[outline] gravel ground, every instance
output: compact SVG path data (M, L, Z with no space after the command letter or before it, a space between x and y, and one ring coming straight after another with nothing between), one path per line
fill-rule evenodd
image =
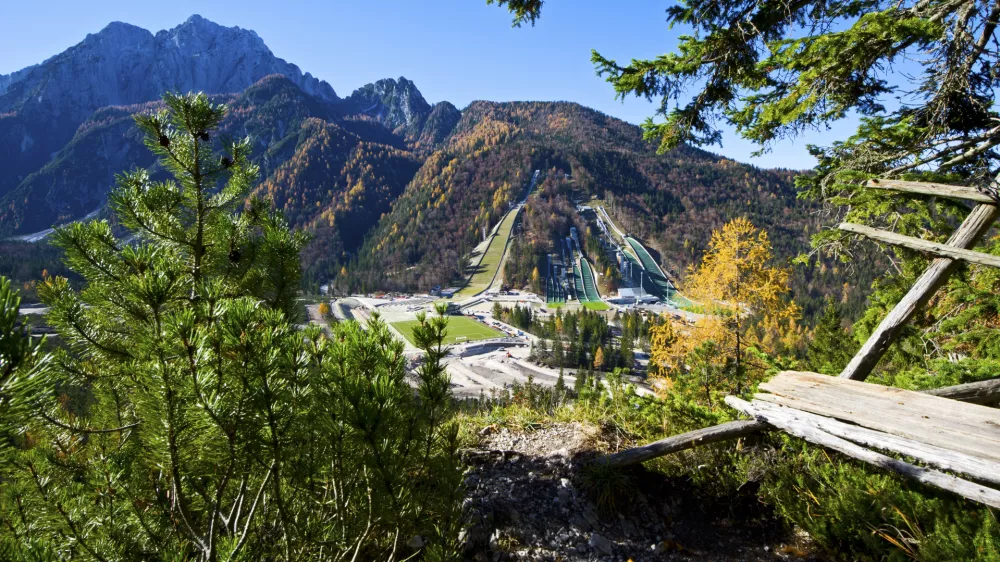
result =
M480 448L466 452L471 469L466 478L467 494L464 507L472 525L465 533L466 559L479 561L524 560L567 561L624 561L683 560L735 561L821 560L810 554L808 536L786 530L751 494L719 507L698 497L689 486L640 469L631 475L628 505L616 513L602 512L584 491L587 485L582 469L601 446L602 437L596 428L575 424L555 424L528 432L512 432L507 429L488 427L482 432Z

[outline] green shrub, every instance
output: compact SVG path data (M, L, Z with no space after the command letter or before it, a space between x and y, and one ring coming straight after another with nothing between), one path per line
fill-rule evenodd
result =
M1000 529L996 515L988 508L952 495L930 489L919 484L809 445L794 438L781 435L774 438L780 445L780 454L762 488L762 495L783 517L807 531L820 546L840 558L855 560L963 560L1000 561Z
M13 559L134 560L182 561L400 559L415 555L410 538L421 535L425 560L456 560L462 485L457 426L451 419L449 384L441 361L446 318L421 318L414 337L427 354L416 391L408 385L403 345L376 316L364 330L355 321L336 324L328 338L319 327L297 328L298 251L304 241L266 203L244 200L257 175L248 159L249 139L224 144L224 155L213 154L211 140L226 111L200 95L165 96L167 111L136 117L152 149L175 180L154 183L144 169L122 175L110 202L129 237L118 239L107 220L78 223L57 231L55 237L84 284L76 289L64 278L49 278L38 289L63 345L55 351L40 400L7 401L1 393L13 389L21 399L43 360L31 359L36 350L8 326L13 301L0 283L0 368L19 360L0 393L0 416L6 430L11 412L36 414L19 418L17 447L0 454L0 550Z

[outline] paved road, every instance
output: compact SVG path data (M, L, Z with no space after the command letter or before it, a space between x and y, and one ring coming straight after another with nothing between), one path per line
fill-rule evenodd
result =
M466 398L482 396L489 397L500 392L516 384L525 385L530 379L532 383L550 388L556 386L559 376L559 370L536 365L527 361L528 348L511 348L509 357L506 351L498 351L471 357L449 357L446 361L446 369L452 380L452 394L459 398ZM573 387L576 382L576 369L563 369L564 384L568 387ZM632 381L639 395L651 395L655 392L644 383L636 380ZM608 387L607 380L602 380L603 386Z

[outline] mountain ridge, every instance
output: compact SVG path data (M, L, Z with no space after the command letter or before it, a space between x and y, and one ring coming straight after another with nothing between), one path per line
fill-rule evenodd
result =
M101 107L128 105L158 100L165 91L204 91L215 94L240 92L267 75L280 74L287 76L306 92L331 103L339 101L331 85L301 71L297 66L275 56L256 33L236 27L225 27L195 15L173 28L155 33L123 22L113 22L96 33L89 34L80 42L40 63L4 76L0 82L0 161L6 165L6 173L0 176L0 197L16 188L28 175L44 166L70 140L81 123Z
M315 287L335 277L344 290L421 289L456 281L483 227L491 227L520 195L532 170L543 169L546 176L525 212L525 227L510 266L509 282L522 285L534 266L544 270L544 255L577 219L573 200L595 196L614 203L620 220L662 256L661 262L675 273L685 270L714 229L730 218L749 213L760 226L772 230L782 260L804 250L815 221L795 203L790 171L760 169L686 146L659 156L636 126L575 102L513 102L473 101L461 110L445 100L430 105L413 82L403 77L383 79L357 88L346 99L314 84L329 85L274 56L254 31L223 27L195 15L179 26L155 34L129 24L113 23L82 41L78 49L119 49L114 60L132 60L156 41L173 52L213 53L181 69L169 56L158 71L175 83L189 84L231 107L216 136L252 136L252 157L262 170L254 193L270 199L294 227L308 231L313 239L301 256L307 284ZM88 73L72 49L40 64L3 77L5 108L16 98L24 102L0 115L0 163L8 172L0 178L0 229L5 235L37 232L90 214L104 205L117 173L137 167L160 173L144 145L130 114L160 108L158 97L133 103L109 103L88 111L77 121L72 110L83 108L69 92L32 101L23 93L47 71L77 61L76 73ZM272 66L244 68L235 79L198 72L200 62L219 55L220 41L231 34L243 42L226 52L250 52ZM139 96L126 80L118 93L100 99L115 102L153 96L152 90ZM70 111L39 111L46 104L57 109L66 101ZM278 63L284 71L257 76Z

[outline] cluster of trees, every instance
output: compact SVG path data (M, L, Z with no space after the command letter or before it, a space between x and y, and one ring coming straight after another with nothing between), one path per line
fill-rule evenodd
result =
M20 284L21 297L28 302L37 302L37 296L35 290L38 280L50 275L75 278L74 274L62 261L62 252L59 248L46 244L37 244L13 241L0 242L0 275Z
M618 315L615 320L623 327L618 330L611 326L606 316L597 312L586 310L565 312L558 308L554 314L540 315L529 306L516 305L508 309L495 302L493 316L540 338L539 344L534 348L533 353L535 359L550 366L611 371L617 368L631 370L635 361L634 350L649 340L652 327L663 321L656 319L645 320L637 314Z
M602 295L613 295L622 284L622 275L616 259L609 255L601 241L589 225L583 232L584 246L587 254L597 270L603 272L603 276L598 278L602 286Z
M147 144L173 178L157 183L143 170L122 174L109 203L127 236L117 237L106 220L78 223L55 232L55 241L65 252L67 265L82 279L78 286L61 277L47 277L37 290L60 341L50 356L17 325L18 300L7 279L0 279L0 549L0 558L16 560L285 560L406 559L421 550L428 559L457 560L462 475L448 380L441 363L446 317L421 318L414 337L426 354L416 391L408 384L403 345L377 317L365 330L353 322L336 324L329 339L318 327L298 329L299 251L307 241L260 198L243 205L259 171L250 161L251 139L219 143L216 136L226 108L195 94L165 97L165 110L136 117Z
M688 274L686 295L695 301L700 314L694 324L668 322L652 328L651 363L656 374L666 377L679 392L695 396L696 401L711 406L718 405L722 396L742 393L763 380L773 366L772 357L800 352L802 331L797 329L798 307L788 298L789 278L787 270L772 265L773 254L767 233L739 217L714 234L699 266Z
M274 170L252 193L257 196L270 200L292 226L303 229L310 234L312 240L303 251L302 262L307 286L315 286L337 274L359 248L372 225L391 209L391 204L402 192L419 167L419 161L411 152L386 145L367 141L336 124L312 118L304 121L299 129L293 154Z
M531 150L519 143L496 144L517 133L485 127L454 134L447 147L430 155L400 197L393 203L391 211L384 215L347 268L348 278L336 280L344 290L370 290L413 289L427 290L436 285L445 285L464 276L467 256L482 239L482 227L492 228L509 209L509 204L521 195L530 178ZM498 189L507 195L496 197Z
M541 272L545 270L546 266L545 256L547 252L541 247L545 247L538 241L523 236L523 227L512 235L503 272L505 286L513 288L527 289L538 294L544 294L543 278ZM524 224L523 218L520 224ZM527 213L527 209L523 212Z
M547 270L547 255L551 253L563 255L564 240L570 233L570 228L576 226L581 233L582 223L576 213L570 197L572 185L565 177L563 169L549 169L537 188L537 194L532 196L522 213L522 218L515 238L516 250L512 247L505 266L504 275L506 285L517 288L525 287L544 295Z
M653 314L644 314L637 310L628 310L624 313L616 311L613 317L613 323L620 327L622 340L631 340L636 348L649 349L650 339L653 328L663 324L667 321L665 317Z

